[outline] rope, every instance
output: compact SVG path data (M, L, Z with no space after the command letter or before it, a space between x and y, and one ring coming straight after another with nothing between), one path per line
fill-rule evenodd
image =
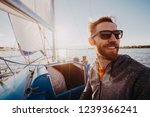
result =
M12 63L21 65L34 66L43 66L54 65L61 64L61 62L57 63L59 62L47 64L33 64L35 65L30 64L22 63L9 60L4 58L5 57L0 57L0 60L6 61ZM65 61L67 62L62 62L62 64L67 63L74 63L84 66L83 64L73 61Z
M14 75L14 73L9 66L6 61L4 61L7 66L13 75Z
M25 56L21 48L20 44L17 42L18 45L18 47L23 57L24 57L26 63L30 63L30 61L29 60L27 60L27 58ZM17 41L17 40L16 40Z
M48 64L49 64L49 61L47 55L45 53L46 52L45 45L45 38L44 31L43 33L44 29L43 30L42 32L42 29L38 23L38 25L39 29L42 42L43 48L44 50L44 54L43 54L46 59Z

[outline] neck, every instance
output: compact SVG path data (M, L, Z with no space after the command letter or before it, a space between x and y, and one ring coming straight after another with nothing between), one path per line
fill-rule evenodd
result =
M100 67L105 69L107 66L111 61L104 58L105 57L99 56L98 55L98 60Z

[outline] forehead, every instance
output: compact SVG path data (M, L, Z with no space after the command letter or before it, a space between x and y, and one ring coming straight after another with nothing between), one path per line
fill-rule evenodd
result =
M117 29L117 25L113 23L109 22L105 22L98 24L96 27L96 32L98 32L104 30L116 30Z

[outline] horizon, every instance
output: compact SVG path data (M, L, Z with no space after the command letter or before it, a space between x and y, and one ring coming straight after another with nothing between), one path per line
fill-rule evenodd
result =
M129 45L119 46L119 48L150 48L150 44L148 45L144 44L146 45ZM87 46L83 47L84 46L80 47L74 47L70 48L72 47L68 48L69 47L64 48L60 47L62 48L56 48L56 50L59 49L57 50L62 49L84 49L95 48L91 46ZM8 48L13 49L18 49L18 48L6 46L0 46L0 50L3 49L7 48L10 49ZM49 50L47 49L51 50L53 49L45 48L45 49Z

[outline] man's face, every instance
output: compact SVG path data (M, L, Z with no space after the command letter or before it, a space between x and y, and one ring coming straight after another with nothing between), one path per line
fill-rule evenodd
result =
M118 55L118 54L120 39L116 39L116 38L113 33L109 39L104 39L106 40L102 39L99 35L97 35L94 37L96 50L98 55L108 60L112 60L111 61L116 59ZM98 24L96 27L96 33L97 33L104 30L111 30L109 31L117 30L117 28L116 24L109 22L105 22Z

